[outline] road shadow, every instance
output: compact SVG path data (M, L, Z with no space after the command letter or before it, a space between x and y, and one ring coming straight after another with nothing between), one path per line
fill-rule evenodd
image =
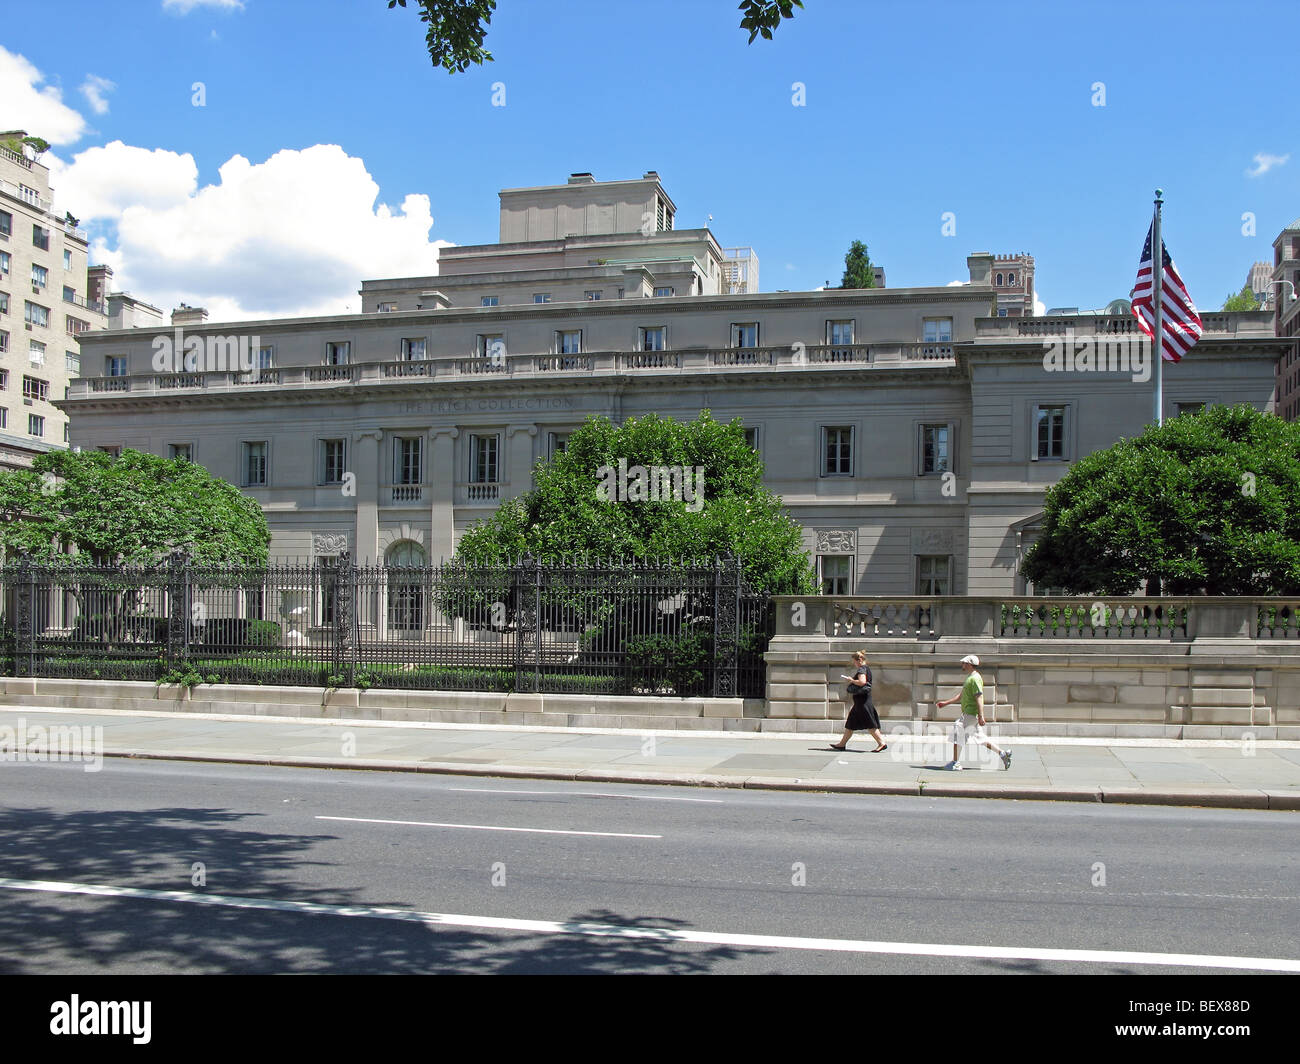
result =
M0 971L7 974L204 973L616 973L697 974L747 955L771 955L768 950L678 942L667 933L691 926L678 919L597 909L574 914L566 924L598 924L641 929L647 934L633 938L473 929L369 917L274 911L152 899L97 897L17 890L0 887ZM335 867L353 878L357 869L315 857L315 848L338 837L326 834L281 834L259 828L260 814L217 808L177 806L145 810L112 809L66 813L37 807L9 809L0 824L0 877L315 903L333 906L364 905L409 910L409 904L364 897L357 888L317 886L303 880L305 870ZM202 865L208 886L193 883L196 862Z

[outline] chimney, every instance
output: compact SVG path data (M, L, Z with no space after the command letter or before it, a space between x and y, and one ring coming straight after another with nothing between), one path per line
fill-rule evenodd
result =
M176 325L192 325L204 323L209 315L205 308L198 307L191 307L186 304L182 303L171 313L171 324Z
M594 176L588 172L582 172L578 173L571 173L568 179L568 184L588 184L595 183Z
M991 285L994 256L986 252L975 252L968 256L967 261L970 277L970 283L974 285Z

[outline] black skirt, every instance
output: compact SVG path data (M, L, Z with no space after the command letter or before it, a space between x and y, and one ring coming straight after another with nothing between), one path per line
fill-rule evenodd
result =
M845 725L845 729L850 731L871 730L879 730L881 726L879 716L868 692L855 695L852 707L848 715Z

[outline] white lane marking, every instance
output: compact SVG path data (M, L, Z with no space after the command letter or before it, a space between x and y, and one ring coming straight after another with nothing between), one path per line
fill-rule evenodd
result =
M648 927L629 927L599 923L532 920L427 912L362 905L335 905L274 899L199 894L117 886L0 878L1 889L50 893L125 898L311 914L384 919L418 923L428 926L453 926L508 931L753 947L758 948L965 958L1216 968L1300 973L1300 960L1189 954L871 941L722 933Z
M348 817L316 816L316 819L324 820L411 826L422 826L477 830L585 836L654 839L662 839L663 835L549 829L434 822L426 822Z
M539 795L586 796L625 798L632 799L722 804L725 800L717 799L686 798L652 795L633 795L608 792L579 792L556 790L528 790L460 787L442 788L449 791L480 793Z

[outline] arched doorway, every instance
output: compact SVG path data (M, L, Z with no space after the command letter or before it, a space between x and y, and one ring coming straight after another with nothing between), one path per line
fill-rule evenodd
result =
M426 610L424 587L427 561L424 549L414 541L404 540L392 545L385 554L385 566L387 570L387 625L389 633L396 636L412 636L421 633L425 624Z

